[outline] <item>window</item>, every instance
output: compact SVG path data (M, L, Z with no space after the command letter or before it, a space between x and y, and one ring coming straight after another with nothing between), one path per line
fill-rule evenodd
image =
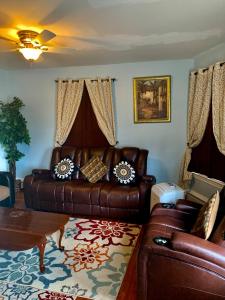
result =
M209 177L217 179L225 182L225 157L218 149L215 138L213 133L212 116L212 108L210 111L207 124L203 138L200 144L196 147L192 149L191 161L189 165L188 170L189 171L200 173Z

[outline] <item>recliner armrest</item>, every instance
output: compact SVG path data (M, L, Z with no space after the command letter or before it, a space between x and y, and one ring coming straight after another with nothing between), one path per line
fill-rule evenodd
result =
M33 175L35 179L48 179L52 176L52 172L48 169L33 169L32 171L32 175Z
M171 239L171 246L173 250L181 252L200 258L217 265L223 268L225 268L225 249L213 243L193 235L187 233L179 232L174 232Z
M200 209L202 206L201 204L197 203L184 199L181 199L177 201L176 205L176 209L181 211L185 211L184 212L192 214L193 213L197 213Z
M188 220L189 219L194 218L195 221L195 214L188 213L184 211L178 210L174 207L169 208L165 208L163 207L163 203L156 203L151 212L151 216L154 216L159 215L163 216L163 215L172 217L180 219L184 219Z
M177 218L186 218L188 219L193 218L194 221L201 207L201 204L195 203L187 200L181 199L177 201L176 205L175 205L170 208L163 207L163 203L157 203L153 208L151 214L152 216L157 215L162 215L171 216Z

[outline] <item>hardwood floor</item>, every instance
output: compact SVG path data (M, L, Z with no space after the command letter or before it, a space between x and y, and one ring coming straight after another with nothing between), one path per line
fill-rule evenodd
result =
M141 299L137 299L137 271L136 266L137 268L137 263L138 251L140 246L141 240L143 233L143 227L138 238L138 240L128 265L127 271L126 273L119 292L117 298L117 300L139 300Z
M119 292L117 298L117 300L137 300L136 294L137 288L137 284L136 280L137 274L136 268L137 262L137 257L141 239L143 233L143 229L140 234L135 248L128 265L127 271L125 275ZM24 197L23 192L21 191L16 193L16 200L15 207L18 208L25 208ZM78 297L77 296L76 300L89 300L88 298Z
M16 192L16 199L14 207L16 208L20 208L22 209L26 208L24 200L24 196L23 191L18 191L20 192Z

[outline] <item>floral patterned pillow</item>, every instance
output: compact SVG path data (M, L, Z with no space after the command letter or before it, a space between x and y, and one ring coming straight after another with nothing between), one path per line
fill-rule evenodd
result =
M54 172L54 178L60 180L69 180L74 172L77 168L73 162L70 158L67 157L63 159L58 163L54 166L53 174Z
M121 161L114 167L113 172L118 182L122 184L127 185L135 182L135 171L131 164L126 161Z

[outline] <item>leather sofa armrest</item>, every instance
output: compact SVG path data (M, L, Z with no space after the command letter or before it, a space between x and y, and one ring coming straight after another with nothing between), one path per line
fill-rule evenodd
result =
M151 175L145 175L141 177L141 181L146 183L149 184L154 185L156 183L156 179L155 176Z
M207 261L217 265L223 268L225 268L225 249L213 243L193 235L181 232L174 232L171 239L171 246L173 250L191 255Z
M32 172L32 177L33 175L35 179L47 179L51 178L52 174L52 172L50 170L46 169L33 169Z
M141 218L139 222L144 223L148 221L150 214L150 201L151 189L154 184L155 184L156 180L154 176L150 175L140 176L140 181L138 182L139 194L139 200L140 200L139 204L142 211L141 214Z
M188 200L182 199L181 199L177 201L176 205L176 209L184 212L192 214L193 213L197 213L200 209L202 206L201 204L193 202Z
M141 193L141 198L146 198L146 193L148 190L148 195L147 197L150 202L150 195L152 186L155 184L156 180L156 178L152 175L145 175L140 177L140 180L138 186L139 184L140 195Z

